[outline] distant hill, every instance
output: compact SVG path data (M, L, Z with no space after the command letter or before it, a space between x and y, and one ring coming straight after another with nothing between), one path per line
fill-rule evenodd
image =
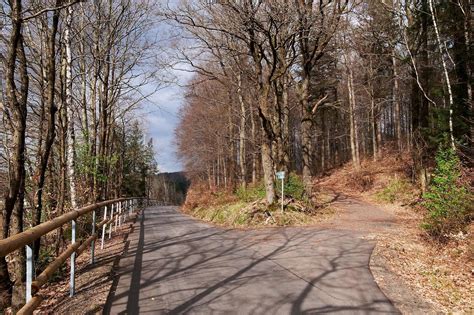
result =
M159 200L164 201L171 204L180 205L185 201L188 188L190 184L189 180L186 177L184 172L173 172L169 173L161 173L152 177L150 188L150 198Z

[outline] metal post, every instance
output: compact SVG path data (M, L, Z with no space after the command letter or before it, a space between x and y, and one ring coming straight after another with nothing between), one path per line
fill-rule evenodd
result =
M76 252L73 252L71 256L71 260L70 265L71 263L70 278L70 297L74 296L75 290L75 262ZM71 242L73 245L76 241L76 221L72 219Z
M106 230L106 225L105 223L102 227L101 244L101 249L105 248L104 247L105 236ZM104 209L104 220L108 219L107 218L107 206L105 206Z
M119 215L120 215L118 211L118 204L116 204L115 207L115 213L116 211L115 219L114 232L116 232L119 219Z
M119 227L121 226L122 220L122 203L120 200L118 203L119 218L118 223L119 223Z
M96 231L96 211L95 209L92 213L92 235L94 235ZM94 239L91 243L91 264L94 264L95 245L95 241Z
M112 220L109 227L109 239L111 239L112 230L113 222L114 210L114 206L115 205L111 204L111 208L110 219Z
M32 292L31 288L33 275L33 255L32 248L28 245L26 245L26 296L26 303L27 303L31 300L32 296Z
M282 214L284 210L284 204L283 206L284 202L284 179L282 179L281 182L281 210Z

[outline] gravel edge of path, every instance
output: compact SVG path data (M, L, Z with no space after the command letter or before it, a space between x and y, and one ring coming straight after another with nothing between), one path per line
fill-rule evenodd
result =
M114 270L126 249L128 235L132 232L136 217L135 216L128 220L112 234L112 239L106 239L104 250L100 250L100 238L96 242L96 263L90 266L90 250L86 250L77 260L76 273L76 293L73 297L69 297L69 272L61 281L48 285L44 290L44 301L37 310L33 314L102 314L112 287L114 279ZM69 271L69 263L67 267Z

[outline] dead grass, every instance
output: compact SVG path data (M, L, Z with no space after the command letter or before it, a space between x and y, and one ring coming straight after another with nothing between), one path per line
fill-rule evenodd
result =
M225 190L209 189L208 185L204 184L193 184L188 191L186 196L186 200L183 206L183 210L190 211L199 207L211 207L226 204L232 203L238 201L238 198L229 191Z
M322 207L313 211L302 211L295 207L290 203L286 205L282 214L279 205L268 207L263 200L253 202L249 202L237 201L210 206L201 206L186 210L184 211L201 220L221 226L238 228L257 227L282 226L310 226L328 219L334 213L334 209L327 207Z
M377 235L377 244L374 254L383 265L422 297L433 304L438 311L445 313L459 313L474 314L474 232L472 225L468 234L453 236L447 244L441 244L431 241L424 231L420 226L423 219L424 210L417 206L420 194L415 185L411 184L411 169L410 156L406 154L400 157L390 152L386 152L379 161L364 160L360 170L355 170L350 163L332 172L329 176L316 180L315 185L320 191L336 191L351 195L382 207L386 211L395 215L399 224L395 225L391 232ZM387 284L393 286L397 283Z
M406 192L410 192L415 196L417 192L416 189L411 183L412 168L410 155L407 153L400 155L390 151L384 151L380 158L376 162L371 159L362 160L360 169L356 170L351 163L347 163L342 167L332 171L329 175L315 180L315 187L320 189L325 188L350 195L365 196L371 196L386 189L395 180L402 180L407 184L405 188Z
M374 255L380 256L385 266L399 277L419 294L436 306L438 310L444 313L459 313L472 314L474 310L474 285L473 281L474 273L474 266L472 254L474 241L471 232L469 237L462 237L446 245L428 242L415 223L396 234L392 233L378 236L378 240Z
M291 198L286 198L284 202L284 210L282 214L279 203L269 206L265 203L264 199L244 201L230 191L223 191L209 190L206 185L196 185L191 187L188 193L186 201L183 207L183 211L195 217L207 222L222 226L238 228L255 227L282 226L305 226L312 225L325 220L333 215L334 209L323 203L327 198L323 198L318 206L311 207Z

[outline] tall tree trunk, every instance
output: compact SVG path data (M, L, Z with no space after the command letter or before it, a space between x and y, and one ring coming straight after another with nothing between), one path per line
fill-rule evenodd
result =
M266 193L266 200L268 204L272 204L275 198L274 179L274 164L272 158L272 144L274 136L273 129L272 129L269 111L270 111L268 101L270 87L268 84L264 84L261 89L260 93L259 108L259 116L261 121L263 133L264 133L263 140L261 146L261 152L262 166L264 178L264 182Z
M251 134L253 150L252 155L252 184L256 185L257 179L257 159L256 140L256 127L255 122L254 111L251 107L250 109L251 127Z
M47 132L45 141L43 143L40 155L40 159L35 176L36 180L35 207L33 222L34 227L35 226L41 223L42 210L43 206L43 197L45 178L46 172L51 151L54 141L56 133L56 117L57 107L55 101L56 58L56 37L59 19L59 10L55 10L53 13L51 29L48 30L47 41L47 59L46 78L47 82L46 91L46 104L48 116ZM34 243L34 255L36 261L39 256L39 253L41 240L39 237ZM56 5L58 8L61 4L61 0L56 0Z
M243 95L242 86L242 82L241 73L237 74L238 87L237 91L240 107L240 115L239 138L239 155L240 177L240 182L242 187L245 188L246 184L246 159L245 154L246 132L246 108Z
M392 50L392 54L393 80L394 80L393 87L393 91L394 113L395 135L397 142L397 147L399 152L401 152L403 148L403 143L401 125L401 118L400 99L399 78L398 67L395 46Z
M68 6L67 11L64 34L65 50L66 57L65 60L65 86L65 107L68 124L67 137L67 170L69 182L69 190L71 206L72 210L77 208L76 193L75 170L74 168L75 152L75 130L74 111L72 107L72 63L71 40L70 36L72 20L73 10L72 6Z
M353 74L352 69L350 65L348 65L348 75L347 82L349 105L349 111L350 133L350 142L352 161L355 168L358 169L360 168L359 150L358 139L358 131L355 108L356 110L356 105L354 89L353 78Z
M27 64L22 34L22 0L11 0L10 7L11 26L5 63L6 73L5 77L6 93L6 100L5 109L9 114L9 124L12 136L11 140L8 172L9 178L7 190L4 199L4 208L2 214L2 223L0 237L5 238L10 234L20 233L23 229L23 210L25 186L25 141L29 79L27 69ZM15 310L21 305L21 287L24 276L24 268L22 264L24 260L24 251L22 249L15 260L17 265L12 269L14 278L13 289L5 258L0 258L0 312L11 303ZM18 88L15 73L19 75L20 88Z
M370 97L370 104L371 102L370 111L371 131L372 144L373 152L373 159L375 162L378 158L378 148L377 127L376 117L375 110L376 112L375 104L375 100L372 92L371 90Z
M471 140L471 148L474 147L474 105L472 81L474 78L474 68L472 40L472 24L473 24L471 7L470 0L464 0L462 5L464 16L464 37L467 56L467 59L465 63L465 72L467 75L467 101L469 108L468 121L470 121L470 133L469 137Z
M302 142L302 151L303 173L303 181L305 189L307 195L311 195L312 191L312 136L311 132L312 126L312 112L310 108L308 103L309 91L309 77L304 77L301 83L301 87L299 92L300 96L300 102L302 110L301 132Z
M282 97L281 120L281 130L282 140L281 138L282 146L282 158L283 170L288 173L290 168L289 145L289 114L288 91L288 79L286 75L281 78L282 82L281 86L282 92Z
M444 51L443 44L441 40L437 23L436 17L433 6L433 0L428 0L431 16L436 36L436 38L441 59L443 68L443 72L448 93L449 105L449 132L451 144L452 148L455 149L455 143L453 127L453 112L454 102L452 90L451 83L446 63L444 56Z

